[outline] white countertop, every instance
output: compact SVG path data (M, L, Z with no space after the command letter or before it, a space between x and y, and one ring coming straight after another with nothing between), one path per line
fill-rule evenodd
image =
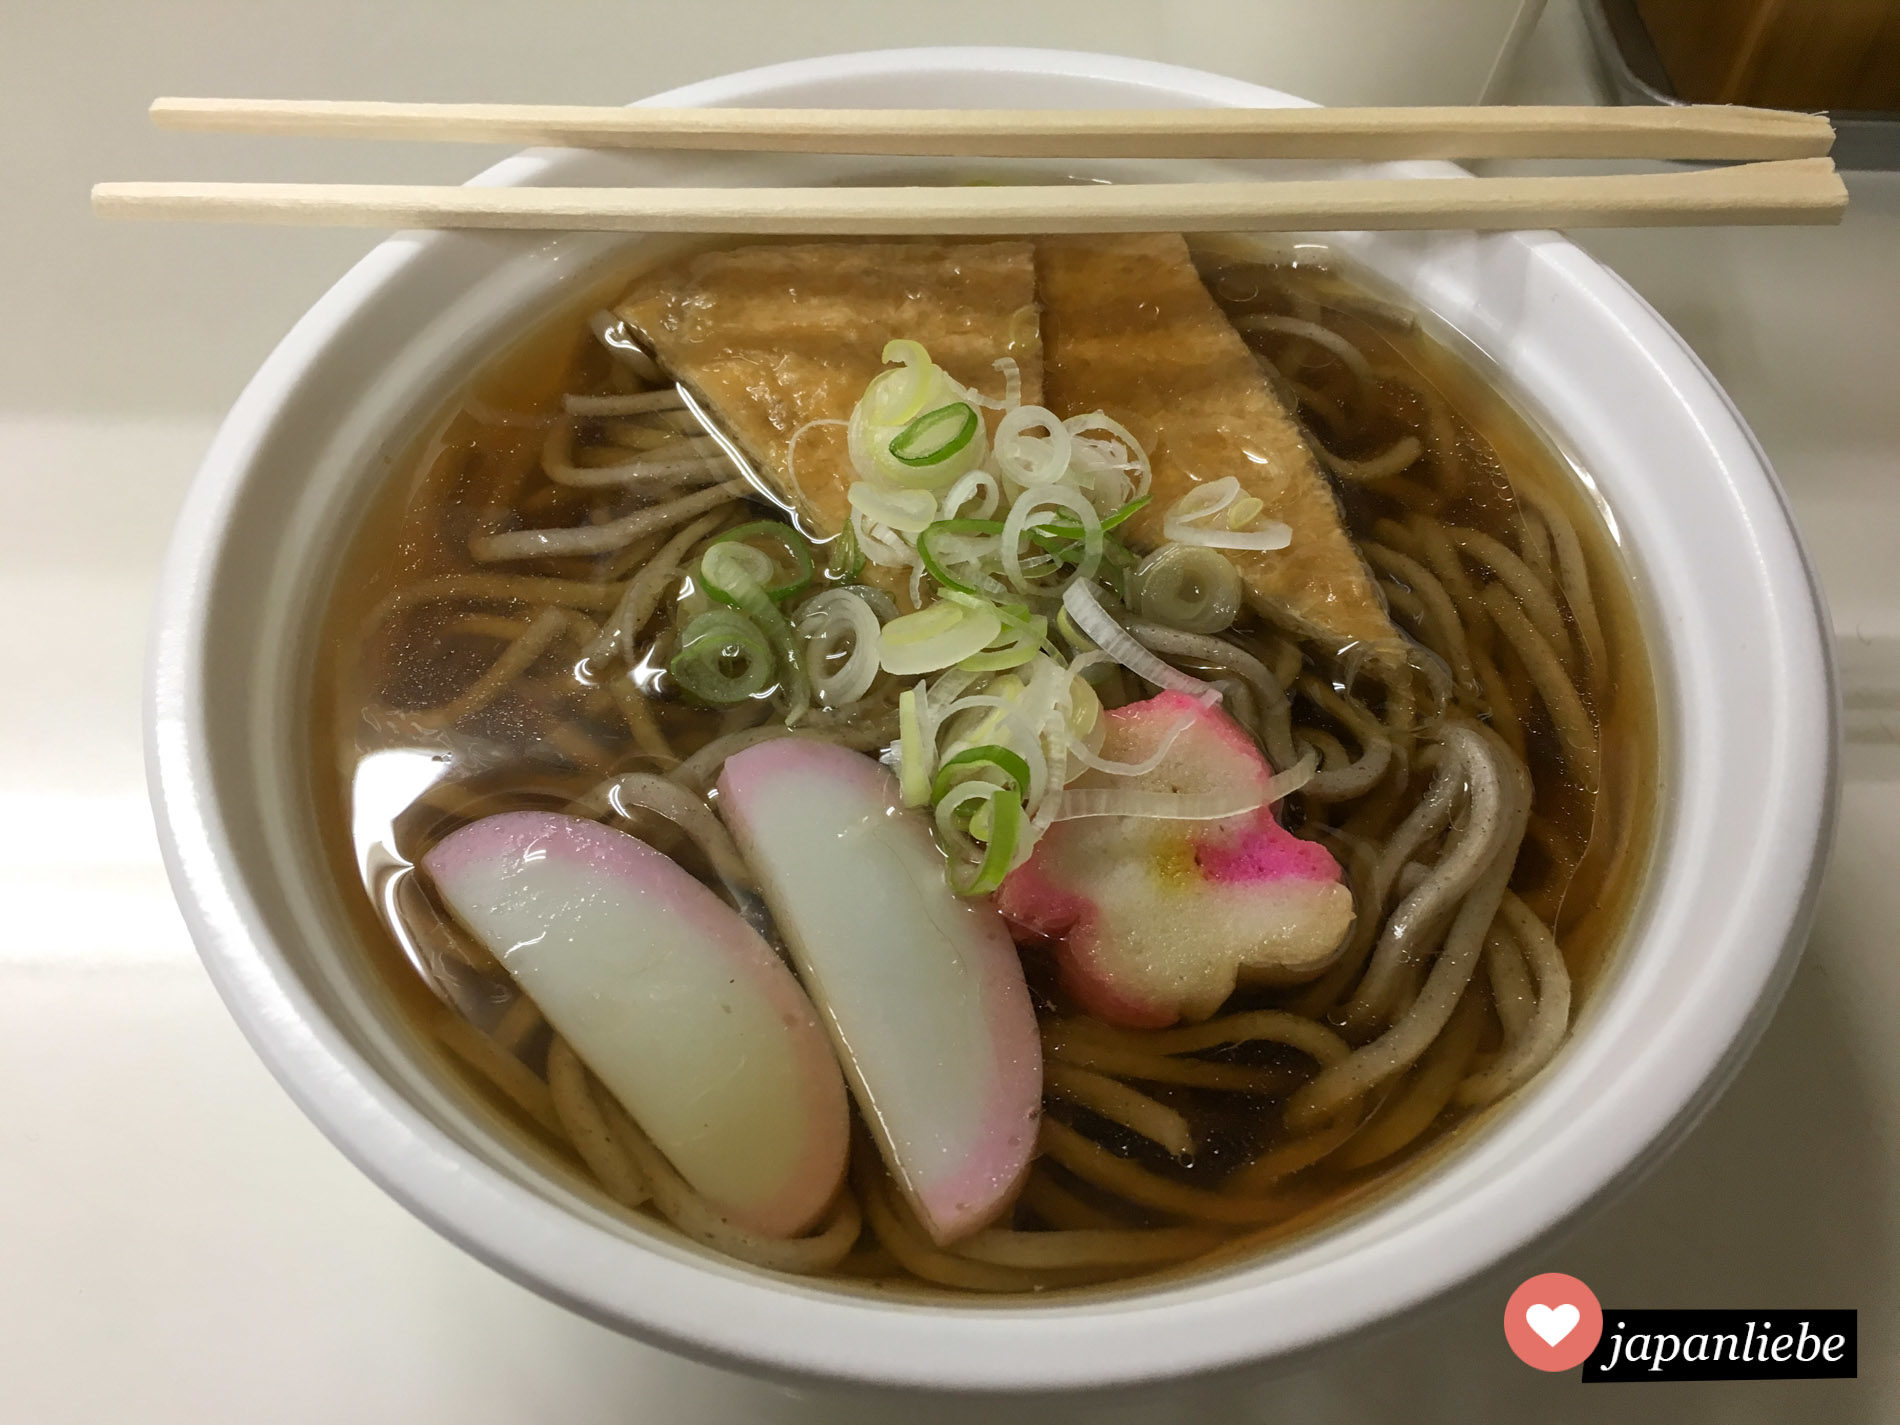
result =
M1728 387L1780 470L1829 594L1843 673L1847 736L1840 835L1809 953L1759 1049L1693 1137L1647 1180L1539 1254L1533 1268L1577 1274L1613 1305L1859 1308L1861 1380L1588 1389L1523 1368L1505 1351L1499 1313L1522 1271L1492 1275L1400 1327L1278 1381L1213 1384L1109 1402L977 1406L774 1387L701 1367L624 1340L516 1287L433 1235L358 1174L301 1116L244 1044L198 966L159 867L139 762L138 692L149 598L169 519L223 407L284 327L372 240L368 235L111 228L88 222L82 192L93 178L253 169L326 176L329 155L151 136L138 107L162 91L616 100L684 79L805 52L977 39L1145 53L1301 88L1299 57L1249 31L1247 4L927 3L890 16L867 0L812 9L717 0L671 10L598 3L306 6L221 0L172 6L14 6L0 26L0 175L15 180L0 238L0 592L0 1313L0 1422L600 1421L1160 1421L1876 1420L1900 1414L1900 953L1900 399L1900 176L1856 176L1842 229L1600 234L1586 239L1680 329ZM1596 92L1570 5L1554 0L1507 93L1518 98L1589 98ZM466 152L394 150L347 159L359 175L456 177L480 161ZM1314 59L1308 91L1333 100L1427 97L1398 74L1326 70ZM1376 25L1391 0L1351 0L1352 23ZM1483 6L1441 5L1464 23Z

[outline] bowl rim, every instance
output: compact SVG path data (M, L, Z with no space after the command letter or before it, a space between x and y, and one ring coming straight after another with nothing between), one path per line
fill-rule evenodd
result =
M1132 1384L1292 1356L1419 1306L1543 1237L1616 1182L1626 1183L1688 1130L1738 1068L1791 976L1813 908L1834 818L1837 727L1825 603L1766 457L1727 396L1688 346L1622 279L1555 234L1522 233L1504 239L1620 321L1711 434L1764 559L1774 559L1778 647L1804 668L1768 671L1791 688L1799 672L1811 676L1789 715L1818 731L1779 786L1805 778L1825 789L1788 838L1799 851L1737 896L1755 927L1756 954L1708 1004L1709 1026L1623 1077L1616 1120L1594 1107L1600 1141L1546 1140L1502 1180L1481 1185L1456 1206L1404 1222L1390 1200L1365 1215L1393 1219L1377 1253L1321 1252L1301 1275L1255 1283L1248 1272L1121 1299L1035 1306L927 1306L857 1299L673 1258L624 1242L632 1257L604 1252L607 1235L481 1162L382 1083L314 1002L274 940L233 861L230 830L216 796L204 695L206 633L219 553L269 427L312 363L351 316L374 303L442 235L399 234L378 245L310 308L259 369L221 425L186 499L161 580L146 690L148 770L168 873L206 968L248 1039L305 1113L380 1185L426 1222L511 1278L600 1322L699 1358L760 1373L955 1390L1071 1389ZM706 80L641 102L682 106L752 103L787 85L956 70L1055 76L1144 87L1173 102L1260 106L1303 102L1261 86L1161 63L1068 51L952 47L864 52L788 62ZM530 153L507 158L471 181L482 185L532 183L554 159ZM623 1269L632 1260L645 1276L630 1285Z

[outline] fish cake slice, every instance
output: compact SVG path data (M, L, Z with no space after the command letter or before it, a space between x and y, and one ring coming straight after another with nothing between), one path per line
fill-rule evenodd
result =
M1252 353L1200 280L1183 239L1176 235L1106 235L1038 240L1038 294L1041 303L1045 404L1064 417L1099 409L1120 422L1147 448L1153 467L1153 500L1125 529L1130 543L1143 551L1161 544L1166 510L1196 484L1230 476L1265 503L1265 516L1290 525L1293 541L1282 551L1229 551L1252 605L1270 618L1342 649L1354 644L1396 648L1402 643L1368 570L1345 532L1337 500L1292 417L1259 371Z

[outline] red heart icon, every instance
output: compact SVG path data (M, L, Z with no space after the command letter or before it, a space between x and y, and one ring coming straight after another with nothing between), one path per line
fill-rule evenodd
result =
M1529 1366L1549 1372L1565 1371L1579 1367L1594 1349L1602 1333L1602 1311L1593 1291L1578 1278L1560 1273L1546 1273L1531 1277L1513 1293L1504 1311L1505 1336L1512 1351Z

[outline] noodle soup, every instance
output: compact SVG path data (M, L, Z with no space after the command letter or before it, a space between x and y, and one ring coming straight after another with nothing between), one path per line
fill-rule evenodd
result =
M364 885L365 939L394 995L477 1096L615 1209L765 1269L960 1299L1076 1288L1207 1268L1323 1225L1406 1177L1557 1055L1628 914L1648 851L1656 757L1655 702L1624 568L1580 481L1470 358L1325 250L1108 239L1027 244L783 245L710 249L628 277L607 307L558 318L485 368L431 430L360 534L327 624L316 742L337 862Z

